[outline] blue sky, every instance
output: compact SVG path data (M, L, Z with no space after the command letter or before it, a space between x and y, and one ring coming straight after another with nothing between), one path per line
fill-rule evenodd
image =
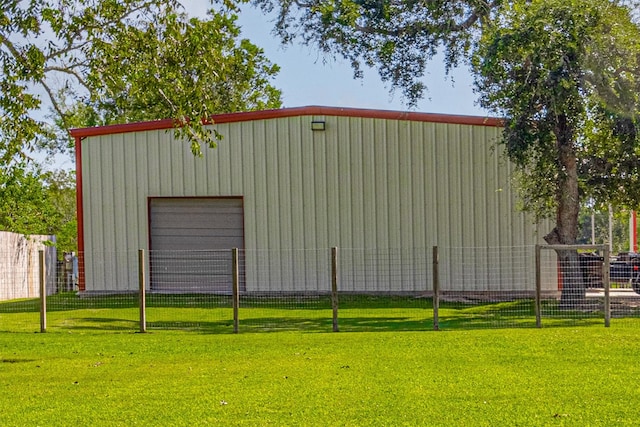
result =
M354 80L351 68L345 61L323 61L323 57L309 47L294 44L284 47L271 32L273 25L271 21L273 17L266 16L248 5L243 7L239 20L243 36L262 48L269 59L280 66L281 70L273 84L283 91L284 107L316 105L397 110L408 110L399 93L392 94L381 82L376 71L372 69L366 70L364 80ZM430 66L429 72L425 79L429 89L428 98L422 100L414 110L422 112L475 115L487 115L487 112L475 104L475 96L472 90L472 80L466 69L453 70L454 85L445 75L443 64L434 62ZM182 3L192 16L204 17L210 2L189 0Z

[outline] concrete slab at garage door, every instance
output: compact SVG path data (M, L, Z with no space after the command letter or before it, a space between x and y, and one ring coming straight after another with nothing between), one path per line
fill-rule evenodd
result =
M180 292L231 292L232 286L231 248L244 248L244 229L243 202L241 198L151 198L149 203L150 231L150 249L151 289L155 291Z

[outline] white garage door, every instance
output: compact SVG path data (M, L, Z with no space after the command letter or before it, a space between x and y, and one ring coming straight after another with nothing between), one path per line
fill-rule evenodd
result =
M241 198L152 198L150 202L150 245L151 289L159 291L182 292L230 292L232 287L231 248L244 248L243 202Z

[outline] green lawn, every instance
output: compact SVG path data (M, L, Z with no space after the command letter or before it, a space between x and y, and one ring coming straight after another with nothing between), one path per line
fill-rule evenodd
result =
M341 332L429 331L434 329L434 313L431 299L425 298L361 295L342 295L339 302L338 323ZM239 312L239 332L244 333L274 331L330 332L332 328L332 309L330 295L313 296L245 296L241 298ZM66 330L75 332L95 330L114 331L139 331L138 296L130 294L80 298L72 293L54 295L47 298L47 328L51 331ZM147 325L149 330L168 329L194 330L219 334L233 333L233 312L231 296L202 294L168 295L152 294L147 297ZM439 308L439 329L446 330L502 328L534 328L536 324L534 302L531 298L512 301L494 302L469 301L465 302L442 301ZM593 305L581 311L559 310L557 300L544 300L542 306L542 326L547 327L589 325L604 325L603 305L595 300ZM0 332L39 331L39 301L35 299L0 302ZM627 303L612 306L612 324L634 326L640 317L640 304L631 300Z
M57 328L45 334L29 332L0 332L0 426L53 426L84 425L101 426L161 425L182 426L221 425L397 426L401 425L466 426L564 425L581 426L638 425L637 399L640 394L640 366L637 362L640 322L634 328L604 328L600 325L575 328L463 330L444 332L294 332L221 334L204 331L105 332L100 328Z

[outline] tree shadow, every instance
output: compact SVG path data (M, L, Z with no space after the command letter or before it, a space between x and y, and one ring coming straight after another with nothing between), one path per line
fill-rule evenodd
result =
M341 295L339 299L338 330L345 332L366 332L429 331L434 329L434 316L432 300L428 298L382 295ZM260 297L242 298L239 310L239 333L291 331L310 333L332 332L333 328L331 300L328 295L298 296L285 299ZM66 330L123 331L137 332L140 327L137 315L138 307L137 295L133 294L81 298L72 293L48 296L49 328ZM176 296L156 295L148 300L147 327L149 331L163 329L218 334L233 333L233 316L230 296L203 296L198 293ZM521 299L506 301L465 300L456 301L447 300L440 302L438 322L439 330L526 328L536 328L535 305L534 299ZM583 310L560 310L557 300L544 300L542 306L542 327L563 327L603 323L603 311L599 305L593 304ZM0 302L0 313L38 313L39 299ZM640 304L635 304L621 314L631 316L640 316ZM616 310L612 315L616 316L620 311Z
M134 332L139 330L139 321L121 318L101 317L67 317L58 319L50 319L48 322L48 329L55 329L73 331L127 331Z

